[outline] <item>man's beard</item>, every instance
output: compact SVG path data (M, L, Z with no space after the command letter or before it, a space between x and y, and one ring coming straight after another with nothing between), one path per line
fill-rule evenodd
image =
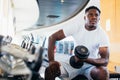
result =
M96 26L89 26L90 29L96 28Z

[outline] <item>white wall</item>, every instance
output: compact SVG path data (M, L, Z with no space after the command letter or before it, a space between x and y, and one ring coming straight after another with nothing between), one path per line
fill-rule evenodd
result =
M8 35L13 36L14 34L13 20L13 12L11 2L11 0L0 0L0 34L5 36Z
M38 6L36 0L13 0L14 6L14 14L16 18L16 31L20 31L29 27L33 25L33 23L34 25L37 20L39 15L39 11Z

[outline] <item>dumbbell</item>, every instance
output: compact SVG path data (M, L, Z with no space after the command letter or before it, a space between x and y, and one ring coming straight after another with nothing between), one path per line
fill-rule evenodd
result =
M75 56L79 59L87 59L89 55L89 51L85 46L81 45L80 46L76 46L74 52L75 55L71 57L69 62L70 64L73 68L77 68L77 69L82 67L84 63L83 62L79 62L75 60Z
M6 45L10 43L11 43L12 39L12 37L10 36L4 36L0 35L0 45L3 46L1 45Z
M5 36L0 35L0 45L2 45L2 41L4 37Z

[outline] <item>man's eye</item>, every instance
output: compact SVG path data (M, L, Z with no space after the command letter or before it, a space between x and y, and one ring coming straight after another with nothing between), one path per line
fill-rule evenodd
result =
M98 14L94 15L97 17L98 17Z
M89 16L93 16L93 14L89 14Z

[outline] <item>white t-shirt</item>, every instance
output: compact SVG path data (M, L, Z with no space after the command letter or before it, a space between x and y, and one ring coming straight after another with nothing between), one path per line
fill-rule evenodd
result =
M74 39L76 44L75 45L75 46L80 45L86 46L88 49L90 53L89 58L98 58L98 55L99 47L109 47L109 40L107 35L99 25L95 30L90 31L86 30L84 26L80 26L79 24L75 24L73 28L73 26L63 28L63 31L66 37L68 36L72 36Z

